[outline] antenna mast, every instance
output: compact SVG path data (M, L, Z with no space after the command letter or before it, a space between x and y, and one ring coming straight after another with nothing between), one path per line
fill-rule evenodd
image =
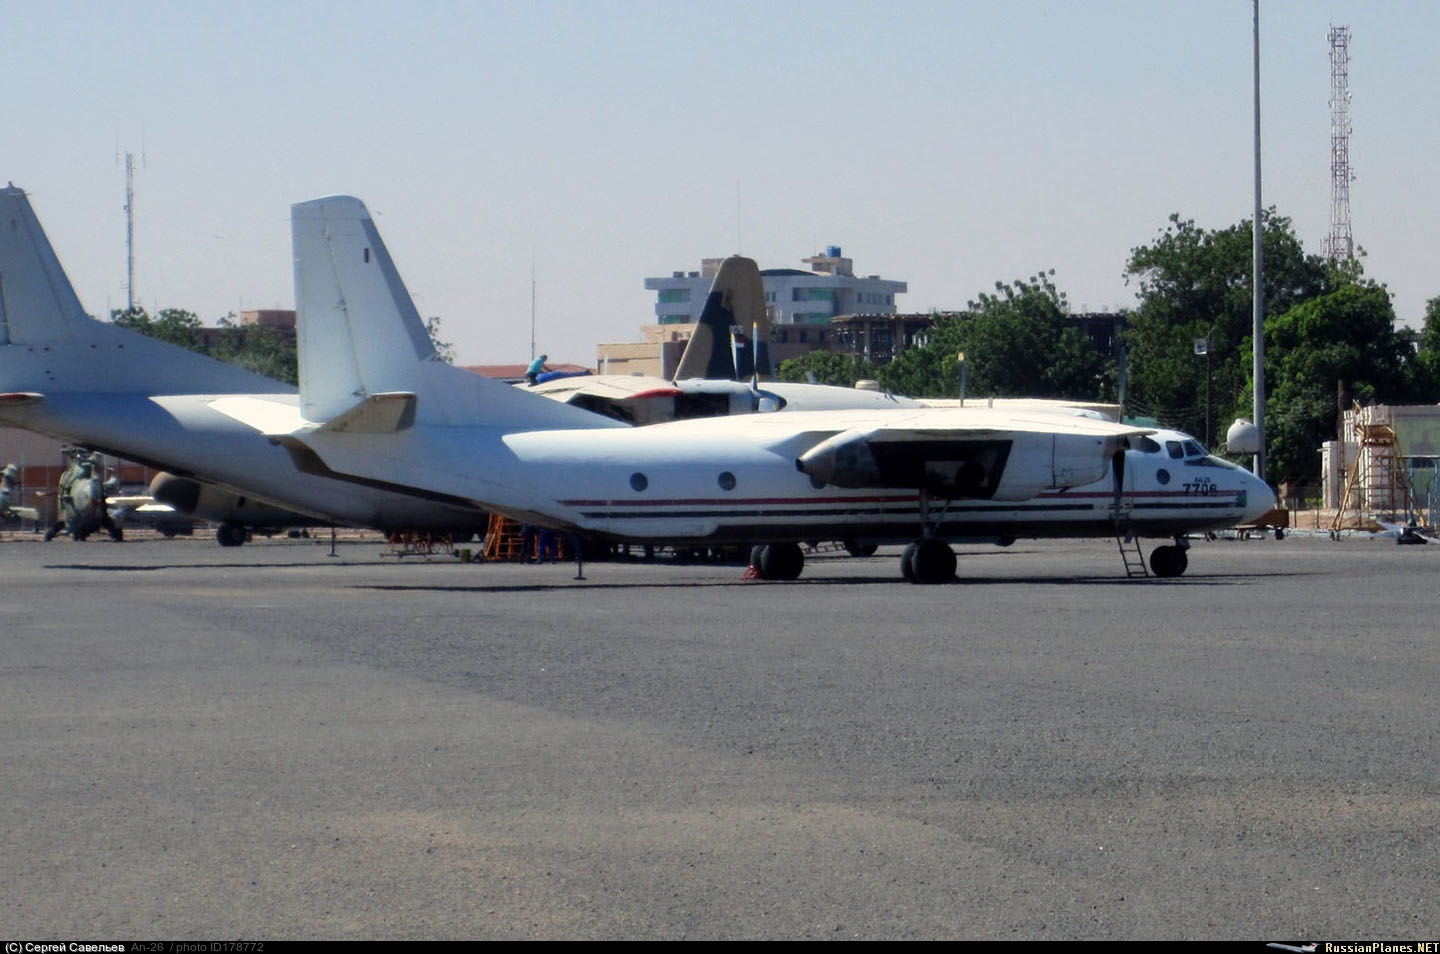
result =
M1331 189L1330 232L1326 240L1326 257L1333 262L1354 258L1354 249L1351 222L1349 186L1354 177L1350 167L1349 148L1351 129L1349 110L1351 96L1348 81L1349 43L1350 34L1348 26L1331 27L1328 34L1331 66L1331 90L1329 103L1331 119Z
M133 311L135 304L134 259L134 210L133 189L134 155L127 150L124 154L125 176L125 203L124 210L126 215L127 311Z
M134 226L134 187L135 157L133 153L127 150L123 154L125 174L125 201L124 210L126 217L126 277L127 311L133 311L136 306L135 279ZM145 160L142 135L142 148L141 161L143 166ZM117 152L117 162L122 154Z

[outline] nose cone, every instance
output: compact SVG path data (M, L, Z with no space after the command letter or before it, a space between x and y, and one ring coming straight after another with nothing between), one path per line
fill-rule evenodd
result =
M1243 523L1248 524L1255 523L1266 513L1277 507L1279 500L1270 485L1250 471L1244 471L1244 484L1246 492L1246 499Z

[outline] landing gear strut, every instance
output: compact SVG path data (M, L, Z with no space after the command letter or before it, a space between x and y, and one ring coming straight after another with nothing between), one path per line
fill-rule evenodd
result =
M936 584L948 582L954 579L956 566L956 555L944 541L933 536L935 525L930 519L928 491L921 490L919 498L921 523L921 539L905 547L901 559L901 571L906 580L919 584Z

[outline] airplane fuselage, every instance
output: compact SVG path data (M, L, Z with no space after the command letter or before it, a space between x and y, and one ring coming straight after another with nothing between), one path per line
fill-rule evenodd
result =
M941 482L925 496L909 486L849 488L822 481L796 467L801 456L835 433L834 417L826 412L787 412L605 431L418 428L380 443L361 435L313 435L306 440L335 471L359 470L398 486L417 485L534 523L623 541L663 543L745 543L855 538L878 542L903 542L916 538L925 515L934 537L955 540L1009 537L1114 535L1118 516L1127 532L1159 538L1235 525L1270 508L1273 496L1266 485L1248 472L1203 453L1186 435L1164 431L1144 449L1124 450L1123 489L1117 500L1112 464L1098 471L1079 462L1067 472L1063 449L1054 436L1011 435L1003 477L966 494ZM1104 438L1066 437L1077 460L1105 462ZM1182 448L1181 458L1170 457L1166 444Z
M7 408L0 402L0 421L213 485L277 508L298 512L319 522L339 525L440 532L483 528L487 515L474 508L352 482L342 483L298 471L287 452L252 429L212 409L213 402L224 395L156 395L67 393L51 394L32 404ZM280 393L263 398L294 411L296 395Z

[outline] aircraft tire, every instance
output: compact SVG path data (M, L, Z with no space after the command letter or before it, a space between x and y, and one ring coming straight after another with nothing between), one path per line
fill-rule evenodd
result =
M875 543L863 543L854 539L848 539L843 542L844 549L852 556L857 557L866 557L871 556L877 551L878 547Z
M115 542L123 542L123 531L121 527L117 526L112 526L107 529L111 540Z
M902 574L905 580L913 583L917 582L915 576L913 566L913 558L915 553L919 547L919 543L912 543L907 545L902 553L901 560L901 568Z
M218 527L216 533L217 542L223 547L238 547L244 544L246 537L246 532L243 525L231 522L225 522Z
M1185 571L1188 565L1188 557L1184 549L1178 546L1168 545L1155 548L1152 552L1149 560L1152 573L1158 578L1171 578L1181 576Z
M804 567L804 554L798 545L793 543L779 543L762 546L758 566L763 578L768 580L787 581L798 579Z
M956 558L954 552L944 541L931 538L919 542L911 558L912 582L923 584L937 584L949 582L955 578Z

